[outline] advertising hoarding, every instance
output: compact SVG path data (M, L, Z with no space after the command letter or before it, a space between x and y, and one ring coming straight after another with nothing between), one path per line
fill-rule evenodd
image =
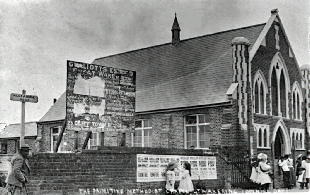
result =
M100 65L83 63L84 62L67 61L67 79L66 102L66 109L67 129L72 130L79 131L83 130L96 132L115 131L134 131L135 96L135 91L136 87L135 83L136 77L136 73L133 71L108 67Z

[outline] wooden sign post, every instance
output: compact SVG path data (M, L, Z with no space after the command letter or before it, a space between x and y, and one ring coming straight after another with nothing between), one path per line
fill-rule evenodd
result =
M22 94L11 93L10 98L10 100L15 101L21 101L22 105L21 114L21 128L20 143L20 147L23 144L25 144L24 138L25 136L25 102L29 102L36 103L38 102L38 97L34 95L26 95L26 91L24 90L22 90Z

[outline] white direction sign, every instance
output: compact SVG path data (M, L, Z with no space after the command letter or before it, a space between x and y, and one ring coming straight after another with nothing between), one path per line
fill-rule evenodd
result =
M37 103L38 101L38 97L34 95L30 95L22 94L11 93L10 98L10 100L15 101L19 101L28 102Z

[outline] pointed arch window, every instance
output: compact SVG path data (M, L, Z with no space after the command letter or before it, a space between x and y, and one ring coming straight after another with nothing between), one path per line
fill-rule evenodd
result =
M272 115L278 115L278 85L275 67L273 67L271 79L271 89L272 105Z
M284 75L283 71L281 71L280 82L280 113L281 113L280 115L284 117L286 117L286 96L285 81Z
M288 105L289 105L288 100L288 95L291 89L289 85L290 84L290 80L288 72L286 68L285 62L283 58L279 52L273 57L270 68L269 75L269 80L271 88L271 93L270 98L271 102L270 107L271 111L270 114L275 116L279 116L287 118L289 118Z
M292 113L293 119L301 120L302 118L302 114L301 110L302 100L300 88L297 82L295 82L293 86L292 93Z
M262 71L259 71L255 74L254 79L254 100L254 109L255 113L266 114L266 101L267 85L262 73L260 72Z

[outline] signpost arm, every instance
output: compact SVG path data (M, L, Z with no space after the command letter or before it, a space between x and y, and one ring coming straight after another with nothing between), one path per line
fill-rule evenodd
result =
M20 146L24 144L25 144L24 138L25 136L25 102L23 99L21 102L22 107L21 110L22 114L21 112L21 127L20 142ZM22 90L22 95L26 95L26 91L24 90Z
M57 153L58 151L58 149L62 140L63 134L65 130L67 122L66 117L65 119L62 126L59 136L59 137L55 146L54 147L54 152Z

